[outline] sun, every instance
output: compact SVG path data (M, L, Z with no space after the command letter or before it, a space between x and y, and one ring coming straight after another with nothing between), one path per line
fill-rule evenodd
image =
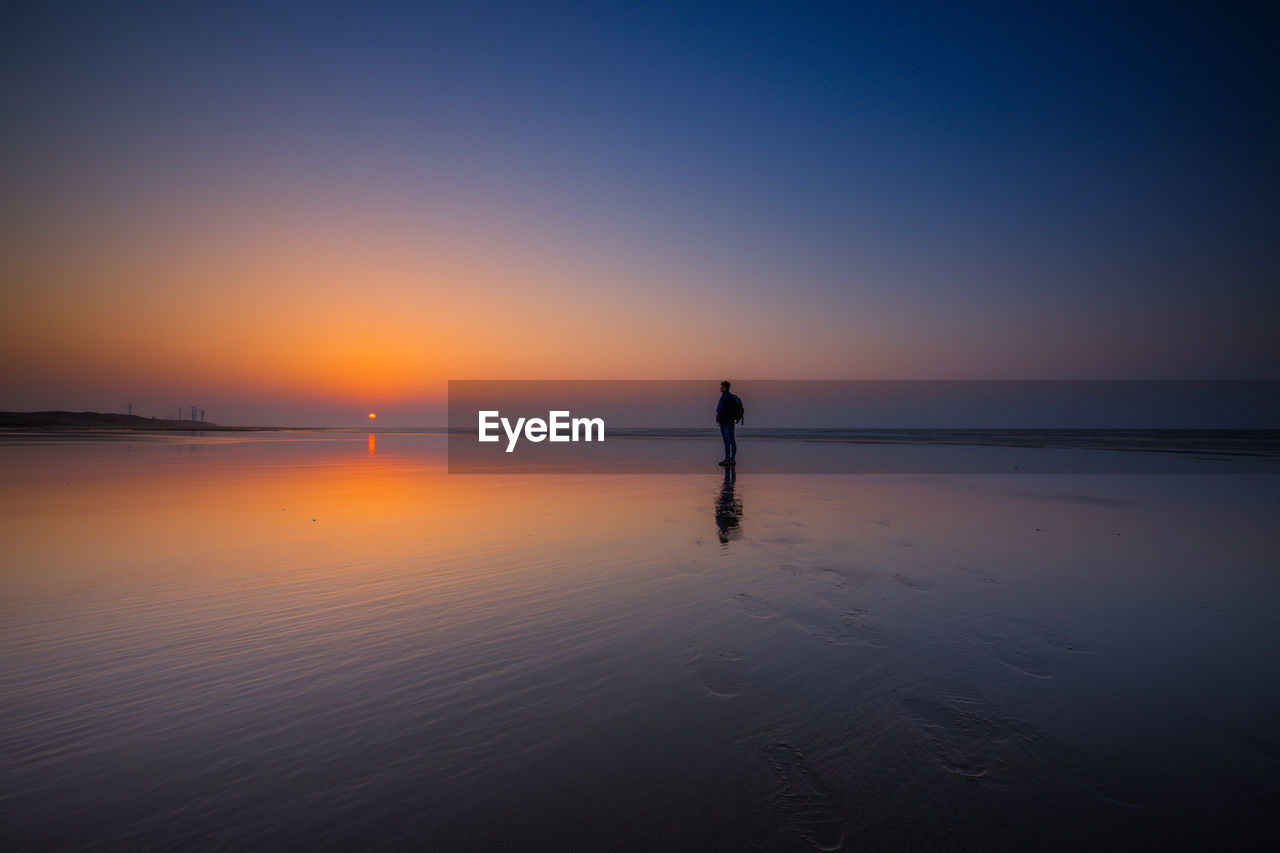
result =
M373 412L368 413L368 419L372 420L376 419L377 415Z

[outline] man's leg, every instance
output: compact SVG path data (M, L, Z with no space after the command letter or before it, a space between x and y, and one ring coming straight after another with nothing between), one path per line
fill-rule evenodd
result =
M735 425L730 423L727 427L726 450L727 454L726 458L732 461L736 460L736 446Z
M733 428L731 424L720 424L721 433L724 446L724 460L728 461L732 458L731 454L736 448L732 447L733 437Z

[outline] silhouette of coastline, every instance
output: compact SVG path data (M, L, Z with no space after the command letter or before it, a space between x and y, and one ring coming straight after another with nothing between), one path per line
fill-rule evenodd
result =
M121 430L208 430L239 431L265 429L260 427L221 426L207 421L164 419L117 413L50 411L33 412L0 412L0 429L32 429L47 430L99 428Z

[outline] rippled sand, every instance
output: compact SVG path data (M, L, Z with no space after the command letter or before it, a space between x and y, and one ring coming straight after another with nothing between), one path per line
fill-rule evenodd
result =
M1274 837L1280 825L1280 685L1273 675L1280 639L1276 476L753 476L746 466L730 480L711 460L706 476L448 476L442 437L279 435L8 442L0 448L0 539L0 840L6 849L326 848L670 850L1013 849L1170 844L1215 847Z

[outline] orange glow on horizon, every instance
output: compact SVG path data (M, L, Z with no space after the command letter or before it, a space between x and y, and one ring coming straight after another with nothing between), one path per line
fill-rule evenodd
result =
M350 411L372 400L400 411L445 405L448 379L675 379L732 374L757 378L908 378L929 363L929 347L874 320L874 306L864 306L861 328L826 308L817 322L789 296L725 302L725 294L739 290L743 277L708 267L584 250L528 223L499 229L472 221L470 230L424 213L400 223L358 211L379 208L378 199L337 199L322 209L356 211L330 215L247 215L233 197L209 207L197 223L170 210L139 206L109 226L70 222L57 241L34 232L0 267L7 277L32 284L14 290L0 324L0 359L9 409L104 408L141 396L166 400L193 392L214 403L225 422L282 423L300 416L271 413L286 406L325 407L324 422L349 425ZM720 337L709 332L709 319L762 346L726 354ZM510 248L497 258L490 248L495 240Z
M368 413L368 418L371 420L376 419L377 415L373 412Z
M91 398L101 387L162 395L197 386L203 395L249 400L323 401L338 407L371 397L403 405L443 402L449 378L654 378L718 373L718 349L705 333L706 299L686 298L677 310L652 294L653 282L679 278L662 270L634 267L604 257L585 259L579 249L562 255L506 233L512 255L495 261L484 246L422 240L352 218L250 228L227 211L199 229L188 223L179 229L142 210L109 229L73 230L71 248L54 252L36 240L3 264L6 276L40 284L18 291L0 324L0 359L13 367L12 392L31 394L57 387L67 399ZM663 346L656 346L650 329L664 328Z

